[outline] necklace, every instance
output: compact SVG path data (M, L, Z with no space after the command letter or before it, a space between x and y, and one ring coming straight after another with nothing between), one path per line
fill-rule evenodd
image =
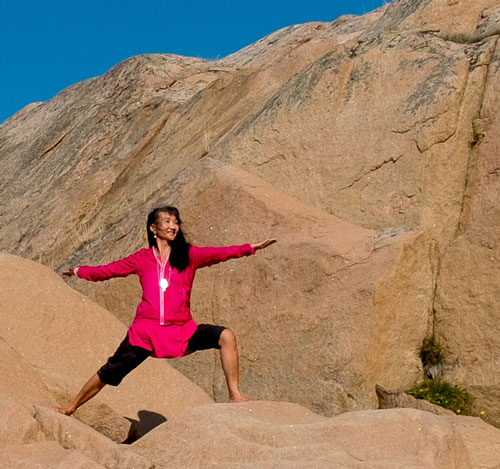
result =
M161 288L162 292L165 292L168 287L170 283L171 275L171 267L169 264L169 272L168 281L165 277L165 268L170 256L170 250L164 264L162 264L156 253L154 246L153 251L155 258L157 262L157 274L159 287Z

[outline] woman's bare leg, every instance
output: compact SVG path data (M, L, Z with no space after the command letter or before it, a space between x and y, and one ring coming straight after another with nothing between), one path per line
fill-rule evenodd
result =
M229 402L234 403L249 401L246 397L242 395L239 389L239 363L236 339L234 333L229 329L224 329L219 340L222 367L225 375L229 396Z
M78 408L97 394L107 383L102 382L96 372L96 374L92 376L82 388L75 398L73 402L69 406L60 408L56 408L57 411L65 415L70 415L75 412Z

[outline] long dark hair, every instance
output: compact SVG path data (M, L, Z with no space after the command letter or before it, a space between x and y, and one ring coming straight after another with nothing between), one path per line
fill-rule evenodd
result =
M186 240L181 228L181 221L177 207L167 206L165 207L156 208L148 215L146 228L149 246L150 248L154 247L158 249L154 233L150 230L150 226L156 222L160 213L168 213L168 214L176 217L179 225L179 230L174 240L170 243L171 251L169 259L169 264L180 272L186 269L189 264L189 251L190 245Z

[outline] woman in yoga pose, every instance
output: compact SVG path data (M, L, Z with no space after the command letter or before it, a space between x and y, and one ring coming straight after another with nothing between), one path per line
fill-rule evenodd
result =
M214 348L220 349L221 361L227 384L230 402L243 402L247 400L240 391L238 355L235 335L231 330L221 326L195 323L190 313L190 295L196 269L228 260L254 254L256 250L263 249L274 243L276 239L269 239L260 243L226 247L197 247L189 244L182 233L179 212L175 207L163 207L152 210L147 219L147 230L149 249L144 248L125 258L102 266L82 266L67 270L63 275L74 275L90 281L101 281L116 277L123 277L133 274L138 274L143 291L142 299L138 306L134 320L122 342L114 354L87 382L69 405L56 410L70 416L75 410L94 396L107 384L117 386L125 376L150 356L158 358L178 358L199 350Z

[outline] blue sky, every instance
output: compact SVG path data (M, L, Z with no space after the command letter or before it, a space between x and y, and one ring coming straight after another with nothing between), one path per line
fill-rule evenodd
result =
M48 100L63 89L79 81L102 74L121 61L134 55L149 53L171 53L212 59L230 54L276 30L289 25L314 21L331 21L344 14L363 14L389 2L386 0L309 0L259 0L245 1L231 0L194 1L146 0L0 0L0 40L1 62L0 85L0 123L30 102Z

